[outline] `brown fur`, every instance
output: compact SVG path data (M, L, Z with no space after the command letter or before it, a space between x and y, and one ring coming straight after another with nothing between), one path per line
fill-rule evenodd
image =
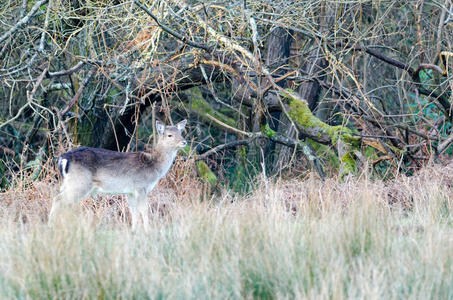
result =
M65 153L61 155L61 159L67 159L69 163L67 164L65 172L66 173L70 171L70 165L77 164L86 168L95 174L99 168L110 169L115 172L120 173L127 173L145 171L151 168L159 168L159 162L165 160L161 153L155 149L150 149L145 152L118 152L99 148L81 147Z
M143 152L118 152L104 149L83 147L64 153L59 159L59 168L63 178L63 183L60 189L60 193L55 200L49 218L50 222L58 208L62 205L75 203L88 195L100 193L127 194L132 218L132 225L135 229L138 215L142 215L145 227L148 221L147 212L147 195L168 171L172 164L179 148L185 146L186 142L180 134L186 123L185 119L175 126L165 126L159 122L155 123L158 130L158 141L156 147Z

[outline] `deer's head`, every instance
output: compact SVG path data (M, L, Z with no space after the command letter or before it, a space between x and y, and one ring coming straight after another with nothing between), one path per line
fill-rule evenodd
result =
M185 147L187 144L186 140L182 136L182 132L186 126L187 120L183 120L174 126L167 126L160 121L156 121L156 127L158 135L157 141L157 145L164 148L169 149L176 150L180 148Z

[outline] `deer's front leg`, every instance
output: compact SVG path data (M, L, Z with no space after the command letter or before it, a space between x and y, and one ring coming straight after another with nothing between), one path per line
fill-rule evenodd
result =
M130 194L128 195L127 196L127 201L128 203L131 216L131 224L132 230L135 230L137 225L138 216L137 203L136 199L135 194Z
M141 189L136 191L135 196L135 200L137 204L138 215L141 215L144 229L147 231L149 230L149 225L148 208L148 204L146 191L145 189Z

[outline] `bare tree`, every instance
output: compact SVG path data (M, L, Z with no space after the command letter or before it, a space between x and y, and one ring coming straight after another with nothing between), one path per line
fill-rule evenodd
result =
M313 166L323 177L323 168L342 177L354 173L367 161L376 174L384 177L401 171L409 173L432 159L440 159L451 154L452 53L450 52L453 34L448 22L449 4L441 5L420 1L413 2L390 0L375 2L351 1L344 3L336 1L270 2L262 1L204 2L158 1L148 4L138 1L117 1L89 6L83 1L71 1L69 6L56 2L43 0L31 5L26 1L12 1L0 13L5 25L0 31L0 93L1 97L0 120L3 168L17 169L45 153L55 152L54 143L80 144L122 150L144 146L152 129L151 120L157 117L171 122L188 117L198 159L220 173L249 164L259 172L264 155L269 171L280 172L282 167Z

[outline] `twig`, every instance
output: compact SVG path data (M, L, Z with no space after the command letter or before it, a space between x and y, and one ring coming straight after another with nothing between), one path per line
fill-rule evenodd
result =
M15 151L11 149L4 146L0 145L0 148L4 153L9 154L13 156L15 155Z
M76 65L69 69L65 70L58 71L54 72L48 72L46 75L47 78L56 77L62 76L69 75L78 71L88 62L87 60L83 60L79 62Z
M38 55L36 52L28 61L25 65L21 66L23 62L19 63L13 67L6 69L0 69L0 72L5 72L7 73L1 74L0 73L0 78L1 78L13 75L22 71L29 68L34 62Z
M362 51L363 51L389 64L397 67L398 68L405 70L412 76L413 76L415 72L413 68L406 64L402 62L392 58L390 58L381 54L373 49L369 47L365 47L357 46L352 48L355 50Z
M125 97L125 101L122 107L119 111L120 116L121 115L124 114L125 111L130 101L130 92L131 82L132 84L131 78L128 77L127 82L127 83L126 87L124 91Z
M28 2L28 0L22 0L22 3L20 11L19 18L23 18L25 14Z
M195 157L195 161L206 159L208 156L213 155L217 153L222 150L229 148L234 148L239 146L248 145L258 137L254 137L244 140L234 141L232 142L219 145Z
M441 154L449 147L452 142L453 144L453 132L450 136L446 138L443 142L438 145L437 150L437 156Z
M79 98L84 88L89 81L95 73L96 67L93 66L90 70L87 76L80 86L76 93L71 100L67 106L60 112L61 116L63 116L72 109L72 108L75 104Z
M3 34L0 38L0 44L10 36L22 26L28 23L31 19L33 15L37 12L40 7L48 2L48 0L42 0L37 2L36 2L28 14L15 24L10 30Z
M207 85L212 97L213 97L215 101L229 108L238 113L241 117L245 117L242 112L238 109L227 103L218 98L215 92L212 81L210 78L208 78L206 71L203 65L201 63L199 66L203 77L206 82Z
M48 26L49 22L49 18L51 9L51 5L48 5L46 9L46 14L44 24L44 28L43 26L42 31L39 45L37 51L40 53L44 54L45 40L46 33Z
M450 22L453 17L453 4L450 0L450 7L448 11L446 7L442 7L447 11L448 15L443 24L444 25L445 25Z
M352 135L357 136L363 138L380 138L395 139L399 140L400 138L393 136L374 135L364 135L360 134L352 133Z
M165 25L161 23L157 17L145 6L139 1L138 0L134 0L134 3L137 5L156 22L159 27L160 27L166 32L172 35L183 42L193 47L202 49L208 52L212 52L213 48L207 45L195 42L189 40L184 36Z
M27 92L27 103L20 108L14 117L0 124L0 128L1 128L12 122L18 118L22 113L25 109L31 105L33 101L33 97L45 77L46 72L47 74L47 69L46 67L38 78L31 92Z
M217 119L209 114L206 114L206 117L220 125L225 128L233 132L235 132L246 136L251 137L255 134L247 132L238 129L226 124L223 122Z
M415 75L418 76L419 72L422 70L426 69L430 69L436 71L442 75L446 76L446 74L444 74L442 69L438 66L433 64L427 64L421 63L423 64L420 64L415 72Z

